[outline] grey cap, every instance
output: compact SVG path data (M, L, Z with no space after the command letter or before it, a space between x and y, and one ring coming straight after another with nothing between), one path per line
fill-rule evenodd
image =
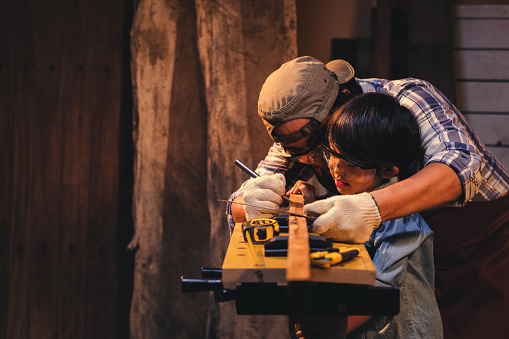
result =
M331 61L326 64L326 68L335 73L337 77L340 84L344 84L348 82L354 78L355 72L353 67L347 61L340 59L336 59Z
M320 124L330 113L339 91L339 85L350 81L354 76L354 68L344 60L335 60L328 63L333 66L334 72L330 71L323 62L309 56L304 56L292 60L284 64L267 78L260 92L258 104L258 113L265 125L269 134L274 141L288 143L293 142L313 133L320 128ZM299 118L306 118L315 120L298 131L287 136L279 137L273 135L274 128L285 122Z

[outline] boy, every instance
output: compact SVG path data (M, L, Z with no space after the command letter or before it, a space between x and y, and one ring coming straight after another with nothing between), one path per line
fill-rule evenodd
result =
M353 99L336 111L331 119L322 148L331 174L340 195L305 205L304 211L322 214L314 222L312 232L331 238L340 237L334 225L340 218L344 221L351 217L348 213L340 213L337 207L343 203L341 195L352 195L365 196L375 204L369 192L385 187L410 176L418 170L422 156L419 130L416 120L410 112L391 97L380 93L366 93ZM350 238L365 238L367 250L371 252L376 270L376 281L378 285L396 286L400 288L401 297L399 314L391 317L373 316L351 316L348 320L348 338L443 338L443 333L440 315L434 294L433 233L418 213L382 223L369 234L358 235L356 228L341 230L341 239Z

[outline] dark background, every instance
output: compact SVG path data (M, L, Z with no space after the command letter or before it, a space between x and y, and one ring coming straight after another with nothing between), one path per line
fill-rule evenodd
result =
M49 1L8 0L0 2L0 112L1 116L0 135L0 339L23 338L128 338L133 332L130 323L136 248L127 249L134 234L133 209L133 185L135 181L135 147L133 139L137 126L131 69L131 32L134 15L143 1L131 0ZM380 1L375 9L366 11L366 17L345 18L341 20L363 20L370 28L367 36L354 36L329 39L328 58L346 58L356 67L360 77L376 76L394 79L410 75L428 80L454 100L449 1ZM180 337L178 328L195 323L195 328L187 329L189 337L205 337L207 316L203 298L183 297L187 306L175 311L189 320L183 325L178 319L168 318L168 336ZM315 54L308 34L316 28L306 21L311 1L299 0L297 4L299 55ZM208 248L199 253L173 261L176 267L187 266L198 269L208 254ZM194 14L189 20L196 20L193 1L175 1ZM196 236L208 238L209 228L202 227ZM258 82L247 90L256 98L259 86ZM171 243L192 246L177 236ZM164 198L175 204L174 196ZM195 91L188 88L181 95ZM271 72L264 70L263 79ZM478 1L461 1L468 3L482 3Z

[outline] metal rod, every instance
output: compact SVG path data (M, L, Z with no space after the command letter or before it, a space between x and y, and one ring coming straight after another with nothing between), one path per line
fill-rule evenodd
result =
M239 160L237 159L236 158L235 163L236 165L251 176L252 178L256 178L261 176L260 175L251 169ZM285 200L290 201L290 200L286 195L282 195L282 198Z
M231 200L217 199L217 201L226 202L228 202L241 205L249 206L261 209L272 211L276 213L281 212L281 213L285 213L292 216L302 217L313 220L317 218L319 216L309 216L301 214L291 212L282 210L270 209L265 208L260 206L249 204L233 201Z
M256 178L260 176L259 174L252 170L240 161L241 160L236 159L235 162L236 165L251 176L251 177Z

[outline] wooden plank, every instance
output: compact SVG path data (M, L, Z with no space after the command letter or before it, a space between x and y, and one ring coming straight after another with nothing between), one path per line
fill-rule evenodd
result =
M1 300L0 338L4 339L15 338L28 338L30 268L30 253L32 249L31 196L30 198L31 186L35 174L31 157L34 137L31 129L33 125L30 114L30 107L34 104L32 95L25 95L24 90L31 88L30 69L26 64L24 49L29 45L30 29L29 18L26 12L22 16L19 6L15 6L11 3L0 2L3 18L0 22L0 39L8 48L1 48L0 53L0 66L1 77L0 104L3 122L2 133L6 129L5 137L11 137L6 144L2 143L2 160L0 173L5 174L6 178L2 177L4 199L0 226L2 235L9 236L6 240L9 245L4 249L6 274L1 277L1 287L6 287L5 298Z
M8 261L7 284L7 298L4 305L6 318L1 320L4 325L0 326L4 339L11 338L28 338L29 305L30 301L29 289L30 281L30 259L32 248L32 203L30 194L35 173L33 169L32 156L34 141L32 117L28 113L34 102L33 96L24 94L22 89L30 87L31 80L28 75L29 71L23 64L24 56L22 52L26 40L24 20L14 21L14 27L4 32L17 32L11 37L19 42L11 45L12 58L2 58L2 65L6 63L2 70L6 70L8 76L4 79L12 79L4 93L7 100L0 102L9 104L6 116L10 126L14 132L12 142L12 158L2 164L11 166L12 177L8 178L11 183L8 201L9 211L7 209L6 222L1 225L10 229ZM16 17L16 14L11 12L11 17Z
M457 96L456 106L462 111L467 112L509 112L509 82L498 83L478 82L456 82L455 85Z
M14 97L12 90L15 86L15 80L13 75L14 61L16 55L15 38L14 34L15 30L14 26L6 17L12 16L11 6L5 2L0 2L0 12L3 13L4 19L0 21L0 39L7 48L0 49L0 110L3 122L0 126L0 165L0 196L0 278L0 323L0 339L7 339L8 320L9 288L12 276L11 264L19 268L27 267L21 262L13 263L15 257L19 259L18 253L15 249L20 244L12 244L12 237L17 227L12 217L13 205L13 194L14 180L26 174L26 169L21 173L13 173L13 162L15 158L14 145L14 138L16 134L13 124L15 112Z
M20 93L25 98L29 96L33 98L33 104L28 107L28 119L31 123L30 128L33 135L33 142L30 156L32 169L35 173L30 189L31 206L32 248L30 255L30 282L28 291L30 303L29 307L28 338L51 339L55 337L59 299L67 294L67 288L58 285L60 272L60 247L59 243L62 200L62 161L65 150L63 137L64 125L63 114L72 114L62 104L59 90L68 84L62 84L61 79L60 66L64 61L63 43L59 38L63 38L63 28L67 23L67 17L58 15L39 15L44 11L44 5L22 7L31 19L28 25L32 42L30 46L25 46L23 60L32 69L28 74L33 91Z
M488 144L500 144L509 146L509 113L506 115L474 114L465 114L465 117L470 125L472 127L483 143Z
M505 19L492 19L488 20L452 20L453 42L453 47L458 48L508 48L509 46L509 24L509 20Z
M63 127L61 131L63 151L60 161L62 170L61 206L60 213L61 221L60 226L62 230L59 242L59 275L57 283L60 290L60 296L57 300L57 320L55 327L59 337L86 338L87 278L87 254L89 223L89 201L93 201L90 196L90 184L107 185L100 181L94 182L90 180L91 148L90 142L97 132L93 128L94 112L89 109L91 103L99 99L87 93L86 86L93 86L101 82L87 76L93 69L85 56L97 53L96 49L91 48L90 41L94 36L94 31L88 28L84 19L89 15L90 7L80 3L69 3L59 6L57 17L61 19L54 25L61 28L65 25L67 29L54 32L54 36L58 36L60 53L53 55L55 62L53 73L59 83L58 111L61 115ZM89 35L78 43L73 43L73 37L77 31L88 31ZM72 60L65 62L66 55Z
M497 50L499 51L487 50L476 51L470 50L458 50L453 53L454 63L454 75L456 79L475 79L498 80L509 80L509 50Z
M89 53L84 53L83 61L86 66L83 71L83 96L89 99L82 103L82 109L75 112L91 116L86 132L90 136L89 153L90 161L86 169L88 174L89 185L88 222L86 234L86 277L86 285L83 290L86 294L86 303L83 314L86 320L85 327L86 338L111 337L116 335L117 315L116 311L117 276L117 232L122 230L118 222L119 208L119 171L122 169L119 162L119 129L122 113L122 70L124 14L126 4L121 0L115 0L86 6L84 15L88 18L93 17L94 21L83 20L82 26L77 27L88 32L81 42ZM97 91L95 84L102 84L102 91Z
M306 220L305 218L292 215L289 218L289 232L286 277L286 281L307 281L311 279L311 271L309 237ZM290 197L290 213L304 214L303 208L304 204L303 195L293 194Z
M505 5L457 5L452 7L452 16L455 17L486 18L495 18L493 17L502 18L509 18L509 6Z
M122 2L70 2L52 5L21 1L3 5L2 40L10 47L0 56L0 68L2 72L2 109L7 128L13 131L9 161L1 162L9 166L10 185L2 186L8 192L7 217L2 210L2 227L9 227L9 270L5 276L2 272L2 281L8 281L7 300L2 300L2 317L0 321L0 338L82 338L115 337L116 326L127 326L116 322L116 243L119 137L118 133L121 101L120 84L122 77L120 73L124 27ZM88 259L89 212L92 216L94 239L101 238L90 247L97 253L95 246L106 247L114 256L94 261L102 267L94 277ZM85 312L93 305L98 321ZM100 292L87 294L87 288L92 285ZM90 208L90 201L100 205L101 210ZM8 32L9 38L4 40L4 32ZM104 55L112 58L105 62Z

